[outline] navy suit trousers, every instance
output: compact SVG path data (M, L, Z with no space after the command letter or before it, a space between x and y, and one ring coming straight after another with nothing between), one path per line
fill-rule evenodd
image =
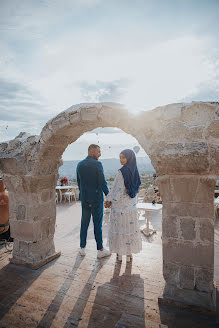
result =
M103 201L95 202L90 203L84 202L81 203L82 207L81 230L80 228L80 247L83 248L86 246L87 235L87 231L89 226L91 216L92 214L93 219L94 229L94 233L97 246L97 250L99 250L103 248L102 232L103 209Z

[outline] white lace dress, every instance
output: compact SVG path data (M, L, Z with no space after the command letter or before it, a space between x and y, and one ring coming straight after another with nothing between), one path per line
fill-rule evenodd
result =
M137 211L136 204L136 197L132 198L127 194L124 182L123 176L120 170L119 170L114 181L114 183L111 190L105 199L112 202L110 218L109 222L108 241L109 248L112 253L117 253L120 255L129 255L133 253L139 253L142 248L142 242L139 228Z

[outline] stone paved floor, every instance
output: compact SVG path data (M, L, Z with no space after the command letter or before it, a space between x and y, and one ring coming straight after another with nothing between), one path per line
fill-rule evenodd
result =
M144 239L142 252L134 257L133 262L126 264L125 260L120 264L116 262L115 255L105 259L97 260L92 225L89 230L88 237L87 254L85 258L78 256L80 212L80 203L57 205L57 224L55 240L57 250L62 250L62 256L56 260L35 271L26 268L13 265L8 263L9 254L4 252L4 248L0 248L0 327L10 328L55 327L59 328L76 327L115 327L119 328L126 327L153 327L177 327L181 328L210 327L216 327L215 316L159 304L157 300L162 291L164 284L162 273L161 226L161 213L151 215L151 223L158 232L151 240ZM217 222L215 236L215 278L219 287L219 224ZM106 241L106 226L104 226L104 241Z

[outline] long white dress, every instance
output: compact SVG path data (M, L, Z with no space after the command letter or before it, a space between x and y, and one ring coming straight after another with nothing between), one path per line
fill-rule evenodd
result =
M136 197L132 198L127 194L122 173L119 169L114 182L111 190L105 199L112 202L110 218L109 222L108 241L109 248L112 253L117 253L120 255L129 255L133 253L139 253L142 248L142 242L139 228L137 211L136 204Z

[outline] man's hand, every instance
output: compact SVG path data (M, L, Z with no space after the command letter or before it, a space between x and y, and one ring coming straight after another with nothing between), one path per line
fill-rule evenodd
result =
M104 203L105 208L110 208L112 203L111 201L105 201L105 205Z

